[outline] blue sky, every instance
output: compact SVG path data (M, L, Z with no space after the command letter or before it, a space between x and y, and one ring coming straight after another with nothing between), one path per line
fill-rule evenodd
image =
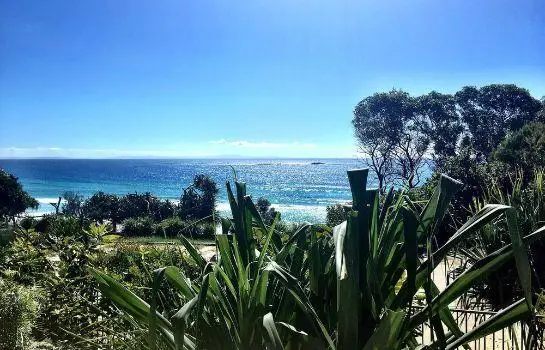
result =
M464 85L482 85L490 83L514 83L527 88L538 98L545 95L545 3L541 0L504 0L326 1L263 0L253 1L108 0L66 1L7 0L0 2L0 157L69 156L74 157L159 156L197 157L225 155L297 157L342 157L355 155L354 139L350 123L353 106L366 95L396 87L418 95L434 89L443 92L454 92Z

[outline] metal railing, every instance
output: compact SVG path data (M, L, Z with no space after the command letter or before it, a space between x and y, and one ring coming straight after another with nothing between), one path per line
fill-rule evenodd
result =
M467 344L472 350L545 350L545 344L542 342L544 329L535 329L531 332L530 327L535 327L535 323L523 322L518 322L485 337L473 341ZM454 308L450 310L462 332L467 333L497 313L492 311L478 310L471 310ZM420 344L429 345L434 341L434 333L429 323L426 323L419 327L416 339ZM414 309L423 309L422 305L415 305ZM541 334L536 339L536 332ZM463 347L458 348L463 350Z

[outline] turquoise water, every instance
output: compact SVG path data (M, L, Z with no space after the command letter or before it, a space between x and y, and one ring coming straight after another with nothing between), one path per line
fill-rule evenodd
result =
M346 171L350 169L363 167L362 161L355 159L247 159L226 160L224 159L188 160L159 159L147 160L125 159L121 160L31 159L9 160L0 160L0 166L19 178L25 189L41 203L39 213L50 212L53 208L49 203L54 201L66 191L72 191L88 197L99 190L120 195L137 192L150 192L161 198L175 200L179 199L182 189L190 184L194 175L201 173L211 176L218 184L220 188L217 208L220 213L226 213L228 209L225 187L225 181L234 179L231 166L235 169L238 178L248 184L248 191L255 199L261 196L268 198L275 208L280 211L284 220L295 221L324 222L327 205L351 200ZM369 186L377 186L371 177ZM311 164L319 161L325 164Z

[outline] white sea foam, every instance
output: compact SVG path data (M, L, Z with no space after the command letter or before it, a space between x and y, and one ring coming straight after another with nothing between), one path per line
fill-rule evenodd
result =
M37 198L34 198L41 204L46 204L53 203L57 203L59 199L57 196L57 198L53 197L41 197ZM61 199L61 203L63 203L66 201L63 199Z

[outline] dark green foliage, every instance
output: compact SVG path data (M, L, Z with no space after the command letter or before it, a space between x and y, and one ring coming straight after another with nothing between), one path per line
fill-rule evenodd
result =
M172 217L162 221L155 226L155 235L161 237L175 238L181 236L189 237L199 239L213 239L215 234L216 224L207 220L194 222L190 221L184 221L177 217Z
M147 216L141 217L131 218L124 220L122 224L123 227L122 232L124 236L131 237L135 237L152 236L156 231L155 223L151 217Z
M357 141L361 151L364 155L364 160L369 167L375 172L378 182L380 188L382 188L395 177L395 170L394 157L397 145L400 141L402 136L404 121L411 118L414 114L414 101L406 92L394 90L387 93L377 93L364 99L356 105L352 122L354 128Z
M180 219L179 217L170 217L160 222L156 227L156 236L172 237L176 237L180 234L187 228L188 224Z
M257 209L264 222L268 225L270 225L274 219L277 214L279 215L281 214L277 212L275 208L271 207L271 204L269 200L263 197L259 197L256 203L256 205Z
M22 186L16 177L8 173L2 169L0 169L0 220L3 219L12 218L30 208L38 209L39 203L26 192L24 191Z
M197 231L195 237L194 235L195 238L206 239L213 239L215 235L216 231L216 224L213 222L203 222L197 226Z
M207 219L211 220L215 211L215 206L218 188L214 180L203 174L195 176L191 185L184 190L180 199L179 212L180 217L184 220L198 220L207 218Z
M47 238L53 241L53 242L57 242L67 237L83 235L83 231L89 226L89 222L87 220L83 220L74 216L57 215L53 217L44 233L46 234Z
M119 215L121 220L129 218L141 217L146 216L151 216L157 206L158 198L152 195L148 192L142 194L135 193L133 194L128 194L124 196L119 199Z
M423 132L429 136L430 140L433 144L433 155L436 162L440 163L444 160L455 155L457 148L457 143L464 128L456 107L456 101L453 95L437 93L435 90L425 95L419 96L417 99L418 106L416 114L420 115L419 120L422 124Z
M64 193L62 197L65 201L62 205L62 213L68 215L79 217L83 215L84 197L74 192L69 191Z
M529 182L525 181L521 170L511 181L510 186L505 186L496 182L487 187L482 199L477 200L472 209L474 213L486 203L493 202L513 206L517 213L519 230L522 235L527 235L545 225L545 175L543 171L536 171ZM475 286L469 296L468 301L482 300L495 309L500 309L513 302L521 290L517 280L517 272L515 264L511 263L494 272L485 280ZM503 247L510 242L507 224L499 224L492 227L486 227L475 234L467 244L472 246L460 250L460 254L470 263L474 263L476 259L485 254L489 254ZM545 240L541 239L535 242L530 248L530 252L534 265L534 275L538 281L545 282L545 257L543 253L545 246ZM539 293L540 289L538 284L535 291Z
M136 193L132 194L127 194L119 199L119 215L122 220L130 218L148 216L152 217L155 221L160 221L167 218L173 217L176 213L177 209L175 205L169 200L163 201L150 193L148 192L141 194Z
M48 228L49 228L56 217L56 215L52 214L45 214L39 219L37 221L34 227L34 229L38 232L43 233L47 232Z
M32 338L32 332L36 325L36 320L38 316L43 298L39 290L35 287L30 288L20 286L10 281L6 281L0 280L0 349L5 350L20 350L29 349Z
M116 231L116 226L120 218L119 205L119 200L117 196L112 194L109 194L99 191L85 201L84 208L84 215L90 219L101 223L107 220L111 221L114 231Z
M18 223L20 227L26 230L28 230L32 228L35 228L38 221L37 219L31 216L25 216Z
M331 205L326 207L326 224L331 227L337 226L339 224L348 219L348 215L350 207L345 205L339 204Z
M158 201L156 206L154 207L152 215L156 221L159 221L175 216L178 210L177 206L171 201L170 200L167 200L163 201Z
M527 124L519 130L512 133L505 138L498 147L493 154L494 159L511 166L524 171L527 179L532 177L533 169L545 168L545 123L533 122Z
M112 273L118 280L132 286L139 287L151 285L152 279L150 272L158 268L165 266L175 266L180 268L193 278L198 277L198 271L195 265L194 266L179 246L146 246L144 249L141 245L125 244L117 245L117 249L108 252L102 251L98 252L94 265ZM136 288L140 297L147 298L151 297L151 291L147 288ZM166 307L171 313L173 305Z
M509 131L513 131L519 129L528 122L538 120L541 107L540 101L532 97L527 90L511 84L493 84L479 88L468 86L461 89L455 96L460 114L470 134L472 144L479 158L488 158L494 150L500 143Z
M14 226L4 222L0 222L0 252L2 248L3 247L9 245L13 240L15 236L15 230Z

